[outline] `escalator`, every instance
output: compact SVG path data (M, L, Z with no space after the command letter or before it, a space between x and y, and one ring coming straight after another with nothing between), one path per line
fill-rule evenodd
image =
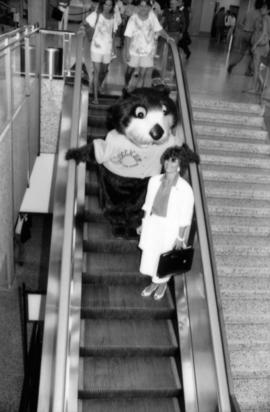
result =
M177 315L172 287L161 301L157 302L150 298L142 298L140 293L149 281L138 273L140 257L137 241L114 238L111 233L110 225L104 218L99 205L99 195L96 165L88 167L86 179L86 199L84 219L84 240L83 244L85 265L82 281L82 286L80 364L81 384L79 390L79 398L82 403L82 411L123 412L131 411L168 412L183 412L183 397L181 381L181 370L177 323ZM113 97L102 99L99 106L89 106L88 136L98 137L107 135L104 127L107 107L113 103Z
M75 82L65 85L55 191L49 275L46 304L43 348L39 392L38 412L100 412L112 411L123 412L232 412L237 411L231 405L229 370L226 363L226 353L222 341L221 325L213 280L213 267L211 259L211 243L208 238L207 223L203 201L203 189L200 182L197 166L190 165L190 178L195 198L196 227L194 263L190 274L173 278L162 301L140 297L147 280L138 273L140 254L136 240L124 240L113 237L109 223L104 218L100 208L97 170L95 164L75 166L75 162L63 161L68 148L85 144L87 139L106 137L105 112L117 96L113 94L101 98L99 106L88 105L89 95L85 86L81 86L80 75L82 42L79 37L77 48ZM181 119L175 131L182 129L185 140L192 149L196 150L193 141L185 89L183 74L175 44L171 44L171 56L165 49L161 60L175 63L174 73L160 67L163 77L170 76L175 82L172 93Z

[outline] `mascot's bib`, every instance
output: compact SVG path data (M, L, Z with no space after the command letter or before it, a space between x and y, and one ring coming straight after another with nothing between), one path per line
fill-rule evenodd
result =
M145 147L141 147L128 140L125 135L119 133L115 130L112 130L107 136L105 141L101 139L94 140L95 157L98 163L103 165L111 172L123 177L146 178L160 173L160 158L163 152L169 147L175 144L175 137L170 134L167 140L162 145L154 144Z

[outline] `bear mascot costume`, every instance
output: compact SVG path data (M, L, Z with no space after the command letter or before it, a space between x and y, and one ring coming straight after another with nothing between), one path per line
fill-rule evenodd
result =
M117 100L115 104L108 109L107 118L107 126L109 131L105 139L96 139L92 142L82 147L69 149L66 154L66 160L73 159L78 163L82 161L87 162L95 160L98 164L101 195L103 214L111 222L113 235L117 237L133 238L137 236L136 229L141 224L142 212L141 208L144 202L149 178L161 172L160 157L167 148L182 143L173 135L172 130L177 121L177 110L174 102L169 96L168 88L157 89L153 88L141 88L125 94Z

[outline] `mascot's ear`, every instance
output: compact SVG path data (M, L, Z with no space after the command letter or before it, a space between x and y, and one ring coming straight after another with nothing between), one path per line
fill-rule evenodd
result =
M121 120L127 104L124 98L120 97L116 102L115 104L108 108L107 112L106 125L108 131L115 129L120 133L124 133L123 132L121 125Z
M122 90L122 98L124 98L124 99L130 96L130 94L126 88L124 87Z

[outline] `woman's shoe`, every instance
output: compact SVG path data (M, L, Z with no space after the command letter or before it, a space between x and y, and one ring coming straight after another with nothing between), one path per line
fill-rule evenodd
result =
M156 300L160 300L164 297L167 287L167 283L165 283L160 285L159 285L154 295L154 299Z
M141 293L141 296L146 297L152 296L151 295L159 286L158 284L152 283L146 287Z

